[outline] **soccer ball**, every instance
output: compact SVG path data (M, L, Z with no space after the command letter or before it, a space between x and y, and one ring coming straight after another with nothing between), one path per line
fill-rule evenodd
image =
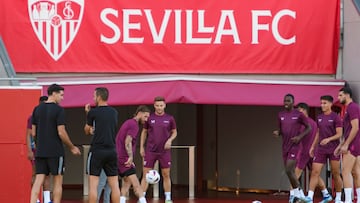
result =
M147 183L151 184L155 184L159 182L160 180L160 175L157 170L151 170L147 172L146 175L146 179Z

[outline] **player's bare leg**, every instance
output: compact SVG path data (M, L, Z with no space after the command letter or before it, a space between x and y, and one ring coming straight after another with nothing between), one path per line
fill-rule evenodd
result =
M40 189L43 183L45 178L45 174L36 174L34 183L33 183L31 191L30 203L36 203L37 200L40 192Z
M146 182L146 178L145 178L147 173L153 168L151 168L143 167L143 173L141 182L141 186L143 191L143 193L147 193L146 192L148 188L148 183Z
M62 196L62 192L63 176L61 175L56 175L54 176L53 177L54 184L53 193L53 203L60 203L61 201Z
M171 199L171 183L170 172L170 168L162 168L162 170L163 184L165 195L165 201L168 202L172 202Z
M353 183L352 185L353 180L352 176L352 172L356 159L355 155L354 157L350 152L346 152L348 153L343 154L343 162L342 173L343 181L345 196L345 203L349 203L352 202L352 191Z

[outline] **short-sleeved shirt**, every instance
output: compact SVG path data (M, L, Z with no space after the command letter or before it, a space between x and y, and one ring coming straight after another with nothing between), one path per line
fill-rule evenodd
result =
M320 145L321 140L334 136L336 133L336 128L341 127L343 127L342 121L339 115L338 116L335 112L331 112L329 115L321 114L317 117L317 122L319 130L319 143L317 147L317 150L321 153L332 154L341 141L337 140L334 140L330 142L326 145Z
M280 133L282 137L283 141L282 146L283 152L290 152L288 151L293 150L297 151L299 148L299 143L296 144L291 141L292 138L299 135L300 134L302 130L302 126L307 126L308 124L308 120L303 113L302 113L295 109L294 109L290 111L283 111L279 112L278 117L278 118Z
M117 134L116 139L116 147L118 155L119 158L123 158L128 159L129 157L126 150L125 145L125 140L127 136L128 135L132 137L132 145L133 155L135 155L136 146L136 142L138 135L139 127L138 122L134 119L128 119L128 120L124 122Z
M30 130L32 129L32 116L29 116L27 120L27 129ZM30 136L30 140L31 148L32 149L34 150L35 148L35 141L33 137L34 136Z
M305 135L301 141L301 153L304 153L309 154L309 151L315 138L317 131L317 124L312 118L308 117L307 118L309 125L310 123L311 128L310 132L306 135ZM301 128L303 129L302 131L306 128L304 127Z
M174 117L168 114L158 115L157 115L153 112L148 119L148 120L144 125L144 129L147 129L148 134L146 144L146 151L149 152L153 152L162 153L166 151L164 148L166 142L171 136L171 134L172 130L176 129L176 123Z
M118 168L119 174L122 174L132 168L135 168L135 165L130 166L125 166L125 164L124 164L128 159L129 158L128 154L126 150L125 143L126 138L128 135L132 137L132 150L133 156L135 156L136 146L137 136L138 138L139 127L138 122L134 119L128 119L123 123L118 132L116 139L116 149L118 157Z
M65 113L62 107L55 103L40 103L34 110L32 116L32 124L36 126L36 152L35 157L59 157L64 156L64 149L62 141L59 136L58 131L58 126L65 125Z
M94 134L92 138L90 150L92 152L98 149L113 149L115 152L115 141L117 128L118 118L118 113L113 107L107 106L99 106L92 109L88 112L87 119L87 125L94 127Z
M32 127L32 116L30 115L27 120L27 129L30 129L31 131Z
M359 120L359 126L360 124L360 112L359 107L356 103L352 102L347 106L345 113L343 123L344 121L344 138L347 139L349 135L352 128L351 123L352 120L357 119ZM355 143L359 144L360 138L359 133L360 135L360 130L359 130L356 135L356 136L351 143L349 147Z

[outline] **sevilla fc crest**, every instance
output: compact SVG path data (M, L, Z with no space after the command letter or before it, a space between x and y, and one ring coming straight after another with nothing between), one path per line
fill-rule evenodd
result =
M31 23L34 31L42 45L54 60L58 60L66 51L69 47L74 39L79 29L82 19L84 7L84 0L28 0L28 10L30 18Z

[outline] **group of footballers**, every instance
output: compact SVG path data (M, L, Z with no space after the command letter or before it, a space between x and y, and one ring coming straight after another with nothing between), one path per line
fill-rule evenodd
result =
M89 177L89 203L95 203L99 201L98 186L101 172L105 173L110 190L111 203L125 203L130 186L132 185L135 193L138 197L140 203L146 203L145 195L148 185L145 180L145 174L154 167L155 162L159 161L163 180L165 196L165 203L172 203L171 196L171 181L170 177L171 155L171 149L172 141L177 137L176 123L173 117L165 112L166 105L164 97L155 97L154 102L155 113L151 113L147 106L141 105L137 108L133 118L126 120L118 131L118 113L116 109L109 106L107 102L109 95L108 89L104 87L97 87L94 92L93 98L96 105L93 109L89 104L84 105L87 119L84 129L86 135L91 135L91 145L87 161L87 173ZM53 203L60 203L62 195L62 185L64 169L64 152L63 143L68 146L73 155L80 155L80 150L71 141L65 129L65 118L64 109L58 105L63 100L64 88L56 84L48 86L48 99L34 108L31 118L31 137L35 137L36 149L34 155L29 152L29 159L35 159L35 179L32 186L30 203L38 202L39 193L45 179L51 174L53 179ZM140 184L136 174L134 158L140 123L143 125L140 143L140 153L143 158L143 178ZM120 191L119 185L119 175L124 180ZM50 202L50 196L45 202Z
M276 136L282 136L282 147L285 169L291 185L289 202L295 202L300 200L307 203L312 203L315 190L318 186L323 195L322 203L330 202L333 198L329 192L320 176L321 170L329 158L336 193L335 198L335 203L341 202L341 192L344 187L345 198L344 203L352 203L353 189L355 186L357 196L360 197L360 134L359 128L360 108L352 99L352 90L348 87L343 87L338 94L338 100L343 105L345 110L342 116L332 111L333 98L328 95L321 96L320 103L322 113L318 115L315 121L309 117L309 106L305 103L299 103L295 109L294 96L290 94L285 95L284 100L285 110L278 113L279 129L272 133ZM125 203L127 194L130 187L132 185L140 203L146 203L145 194L147 184L144 178L146 173L154 167L155 161L159 161L162 172L166 203L171 203L171 183L170 176L171 154L170 149L173 141L177 135L175 119L164 111L166 106L164 97L155 97L154 102L155 113L151 113L148 107L142 105L137 108L133 118L129 119L123 123L118 132L118 112L107 104L109 93L105 87L99 87L94 90L94 100L97 107L91 108L88 103L85 107L87 119L84 129L86 135L92 135L91 145L87 163L87 172L89 176L89 203L95 203L99 200L98 187L100 174L103 169L107 177L107 183L111 189L111 202L116 203ZM63 143L68 146L73 155L80 155L80 150L71 141L65 128L65 116L64 109L58 104L63 100L64 88L56 84L48 86L48 98L35 107L31 117L31 130L28 134L27 141L29 148L28 158L35 161L36 176L32 186L30 203L37 203L41 186L48 190L48 175L51 174L53 179L53 203L60 203L62 194L62 187L64 167L64 152ZM135 166L133 161L136 147L136 142L139 130L139 124L143 124L140 141L140 153L143 158L143 178L140 184L136 176ZM311 171L309 190L306 197L300 186L299 177L307 165ZM123 178L123 184L120 191L119 187L119 176ZM36 144L35 156L33 151L35 146L31 140L34 135ZM45 194L46 201L50 201L49 192ZM356 203L360 203L359 197Z
M323 196L321 203L326 203L332 201L333 197L327 189L324 182L320 176L321 171L323 167L329 159L332 177L334 182L335 196L334 203L342 203L341 194L343 188L345 197L344 203L352 203L353 191L353 187L356 187L357 203L360 203L360 133L359 128L360 110L359 105L354 102L352 98L352 90L348 87L344 87L339 90L338 99L345 110L343 113L333 111L333 97L329 95L320 96L320 104L322 113L318 115L315 121L309 117L309 106L305 103L299 103L295 108L294 104L295 100L292 94L285 95L284 100L284 104L285 110L279 112L278 117L279 129L272 133L277 137L282 135L282 145L283 159L287 176L291 185L289 203L300 202L312 203L316 186L320 189ZM310 170L310 175L309 190L306 196L300 186L299 178L306 167Z

